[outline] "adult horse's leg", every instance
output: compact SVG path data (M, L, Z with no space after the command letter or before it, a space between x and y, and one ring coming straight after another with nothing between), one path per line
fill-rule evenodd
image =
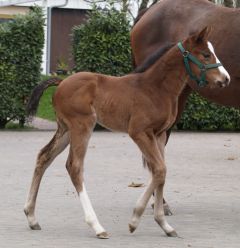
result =
M63 123L59 122L58 123L58 128L54 136L50 142L43 148L41 150L38 156L36 166L34 172L30 189L24 208L24 211L27 217L30 228L34 230L40 230L41 228L36 219L34 214L35 210L36 201L39 188L42 177L45 171L50 165L57 155L63 151L69 143L69 138L68 131L66 127Z
M140 149L144 155L147 160L149 168L152 173L152 180L144 193L138 201L133 213L129 226L132 233L137 227L140 221L140 218L144 211L146 207L148 201L150 197L154 190L158 187L162 190L165 182L166 169L165 165L164 160L159 150L157 140L155 136L151 131L147 132L136 133L132 133L129 130L129 134ZM176 232L167 222L164 215L160 215L160 221L161 227L167 235L172 237L176 237ZM163 198L160 199L161 202L157 208L161 208L161 212L164 213L163 206ZM130 129L134 131L134 128Z
M96 119L94 116L89 115L80 117L80 121L75 119L70 121L71 122L70 137L70 151L66 166L66 167L77 192L78 192L83 209L86 223L94 230L98 238L104 239L108 238L108 234L99 222L87 193L83 180L83 167L84 159L88 144L89 139L91 135Z

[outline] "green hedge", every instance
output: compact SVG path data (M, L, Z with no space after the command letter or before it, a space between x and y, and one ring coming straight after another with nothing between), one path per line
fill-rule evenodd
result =
M21 15L17 16L12 20L8 22L0 24L0 128L4 128L7 122L11 120L19 120L23 125L25 118L25 106L27 99L33 88L39 80L40 76L42 52L44 41L44 32L43 28L44 24L44 20L41 8L35 7L31 9L27 15Z
M178 130L205 130L209 131L218 130L232 130L236 131L240 130L240 110L233 108L220 106L216 104L212 103L204 99L196 93L192 93L189 98L181 119L177 125Z
M84 24L73 28L73 53L76 67L75 68L76 71L89 71L112 75L124 75L131 71L131 59L130 36L130 25L125 13L120 12L113 8L103 10L94 8L89 14L88 21Z

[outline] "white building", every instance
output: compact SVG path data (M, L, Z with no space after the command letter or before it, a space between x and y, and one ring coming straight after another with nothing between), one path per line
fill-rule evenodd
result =
M0 0L0 22L5 20L10 19L16 14L22 14L27 13L30 7L35 5L42 6L46 17L45 34L45 42L43 54L42 65L42 73L47 74L56 71L59 61L63 62L68 65L71 69L73 65L73 61L71 49L71 38L70 36L72 27L79 24L83 23L86 19L86 15L87 11L91 9L91 5L83 0ZM132 5L133 13L136 14L137 5L137 1L132 1Z

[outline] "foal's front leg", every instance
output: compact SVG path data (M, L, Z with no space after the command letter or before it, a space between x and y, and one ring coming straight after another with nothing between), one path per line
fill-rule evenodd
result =
M131 233L135 231L138 225L139 225L140 219L148 203L150 198L154 191L155 186L154 185L153 180L151 179L147 187L143 193L138 200L134 209L133 214L131 220L129 224L129 230Z
M93 229L99 239L107 239L108 235L107 233L100 223L94 210L86 190L83 179L83 165L89 139L91 135L93 127L95 123L95 120L93 116L89 115L89 116L82 117L79 121L71 120L70 139L70 151L66 166L67 169L73 183L79 195L81 203L84 213L86 223Z
M164 152L168 137L166 132L163 132L158 138L157 136L157 140L158 148L161 154L164 161L165 161L165 156ZM168 216L174 215L173 214L168 204L164 198L163 197L163 202L164 214Z
M175 230L169 225L165 219L165 207L164 205L168 203L164 202L163 195L163 187L162 185L158 185L155 191L155 195L154 214L154 218L157 223L164 229L168 230L168 232L166 232L167 235L171 237L177 237L177 234ZM163 161L165 167L165 155L164 151L165 149L166 139L167 137L165 132L164 132L157 138L158 148L162 158L163 158ZM164 208L164 212L163 210Z
M164 198L163 199L164 214L168 216L174 215L173 214L168 204ZM154 210L154 203L155 197L154 199L154 195L153 193L151 202L151 206ZM147 162L144 156L142 155L143 166L147 166Z
M147 160L149 168L152 173L152 180L142 196L140 197L134 210L132 218L129 225L131 233L136 229L140 221L140 218L144 211L153 191L157 188L162 192L165 181L166 169L163 157L158 146L157 140L153 132L149 131L148 132L134 133L128 132L134 141L138 146L144 155ZM161 227L167 235L175 237L176 233L172 227L168 224L164 216L165 215L160 214L158 219ZM164 214L163 205L163 194L159 194L157 191L158 195L157 199L160 203L157 207L157 211Z
M170 226L166 220L166 218L164 212L164 204L162 200L163 198L163 187L159 185L155 191L155 196L154 213L154 218L155 220L163 230L167 230L166 234L170 237L176 237L178 236L175 230Z

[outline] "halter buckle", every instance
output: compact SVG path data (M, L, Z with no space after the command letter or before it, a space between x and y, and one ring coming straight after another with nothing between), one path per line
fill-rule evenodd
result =
M183 57L185 57L185 58L189 56L190 52L189 54L189 51L185 51L183 52L182 53Z
M202 67L199 69L203 72L207 71L207 69L205 65L203 64L202 63Z

